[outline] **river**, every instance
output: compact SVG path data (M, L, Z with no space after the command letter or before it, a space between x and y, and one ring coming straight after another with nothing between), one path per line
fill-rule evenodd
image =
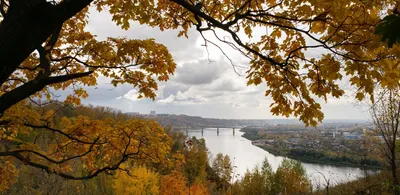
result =
M284 157L279 156L275 156L264 150L256 146L252 145L250 140L242 137L243 133L236 129L234 136L232 130L233 129L224 129L220 128L220 133L218 137L217 134L216 129L204 129L203 136L201 131L193 130L188 132L190 137L195 136L198 138L204 138L206 142L207 147L214 157L217 153L221 153L225 155L229 155L233 164L238 167L234 171L241 176L243 176L247 169L253 169L256 165L260 165L263 160L266 158L275 172ZM366 172L359 168L327 165L304 163L302 163L308 176L312 183L314 188L321 188L326 186L326 181L329 181L331 186L337 185L339 183L351 181L365 176ZM369 170L368 174L372 174L373 172Z

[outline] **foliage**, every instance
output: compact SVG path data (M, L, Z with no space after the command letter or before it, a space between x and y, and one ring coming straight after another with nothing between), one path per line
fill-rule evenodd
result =
M191 185L195 183L196 180L201 181L206 179L206 168L208 164L208 156L207 149L205 145L205 140L203 139L197 139L196 137L192 137L192 139L187 140L186 145L186 147L184 153L186 161L185 162L183 166L183 171L187 179L188 186L191 187Z
M104 178L100 173L105 173L112 175L127 163L150 164L154 166L169 161L170 149L172 143L171 139L155 121L133 119L114 110L100 107L62 107L52 104L41 109L32 106L30 110L53 113L46 119L51 122L42 126L37 126L30 128L2 132L9 142L2 142L2 149L7 149L18 158L23 157L20 164L12 157L3 158L15 165L21 167L28 165L42 169L49 173L76 180L101 176L88 183L95 189L102 189L97 186L106 186ZM24 179L34 171L29 169L19 176L19 183L26 181L24 187L30 193L34 186L38 185L42 191L49 191L40 179ZM15 182L16 172L7 163L4 167L10 174L1 175L7 178L1 181ZM81 188L82 194L87 187L83 188L87 184L79 183L65 185L67 189ZM61 180L59 177L43 177L55 182ZM68 193L63 189L59 189L59 193ZM104 194L108 190L103 188L100 194ZM56 130L59 134L54 134L52 130ZM50 190L57 190L56 187Z
M307 177L305 170L302 166L300 162L288 159L284 159L274 174L266 158L263 162L261 169L256 166L251 172L247 171L244 176L242 180L238 181L237 180L236 189L237 194L301 194L305 194L311 192L311 186L310 182Z
M205 185L200 183L201 184L196 184L191 187L190 190L190 194L197 195L206 195L210 194L208 192L208 190Z
M13 162L8 159L10 158L3 158L5 159L0 159L0 192L5 190L8 189L9 185L15 182L16 182L16 180L18 175L18 171L15 166L10 162Z
M275 178L278 182L278 186L282 185L280 192L284 193L285 194L304 194L310 191L311 189L310 185L311 186L310 182L307 177L304 167L302 167L301 163L298 161L288 159L284 159L275 174Z
M161 184L161 194L170 195L183 195L187 194L188 188L187 190L186 183L186 179L184 175L180 172L178 170L174 170L171 174L163 176L162 175Z
M33 118L34 108L31 112L24 116L18 115L19 120L15 119L5 126L6 130L3 134L4 139L11 142L6 145L8 153L28 165L44 169L49 172L58 174L64 177L72 179L88 178L87 176L74 174L81 169L74 169L69 165L78 157L83 165L83 171L88 172L89 178L97 175L103 171L114 170L127 160L145 161L159 163L166 160L165 155L170 151L169 144L170 140L161 127L155 122L148 120L131 119L124 121L117 121L110 118L101 120L94 120L84 116L79 116L67 118L65 116L58 119L59 123L54 123L54 111L50 110L46 111L43 118L31 123L24 128L14 124L25 119ZM46 139L47 142L40 145L33 144L33 140L40 138L44 138L50 136L54 139ZM50 134L54 132L58 134Z
M213 161L212 166L212 168L216 173L223 181L225 183L231 183L232 176L233 172L232 162L230 161L230 157L227 155L224 156L222 153L218 153ZM223 190L226 190L226 187L223 187Z
M160 192L159 179L159 175L151 170L150 170L144 166L139 166L131 169L126 172L122 171L117 174L115 182L113 186L116 194L124 194L145 195L158 195Z

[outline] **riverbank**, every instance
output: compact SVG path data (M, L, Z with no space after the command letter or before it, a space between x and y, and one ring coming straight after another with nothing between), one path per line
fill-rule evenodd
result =
M297 155L292 155L288 152L284 152L275 148L263 146L261 145L256 145L252 144L276 156L280 156L289 158L300 161L306 163L317 164L330 165L344 167L351 167L363 169L374 170L380 170L382 166L374 165L366 165L351 163L347 162L343 162L324 160L318 159L305 156Z
M241 136L251 141L253 145L258 147L274 155L279 156L286 157L297 160L302 162L316 164L331 165L345 167L353 167L363 169L369 169L378 170L382 168L378 161L369 159L365 159L361 157L357 156L357 158L351 157L347 155L343 154L332 156L329 152L303 148L291 148L283 147L279 146L280 144L274 141L273 144L269 144L264 140L260 140L262 137L258 133L258 132L246 130L240 130L245 133Z

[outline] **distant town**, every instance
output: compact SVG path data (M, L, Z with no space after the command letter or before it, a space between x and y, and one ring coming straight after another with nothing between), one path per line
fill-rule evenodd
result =
M305 162L329 164L361 167L376 168L380 166L377 157L379 147L367 147L365 146L378 145L383 139L375 132L371 123L327 123L319 125L315 128L307 127L303 125L283 124L272 125L265 127L247 127L242 129L245 133L243 136L251 140L253 144L262 148L275 155L286 156ZM377 151L372 151L371 148L375 148Z

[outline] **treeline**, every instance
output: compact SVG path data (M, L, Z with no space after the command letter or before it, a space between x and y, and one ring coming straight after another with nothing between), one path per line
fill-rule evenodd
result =
M374 159L358 158L351 157L344 155L333 156L329 155L325 152L321 151L310 150L304 149L290 149L286 154L289 158L298 159L298 160L306 162L323 163L327 164L328 163L338 165L352 166L356 165L362 167L362 166L370 168L378 168L382 165L381 164L380 162Z
M275 172L272 171L271 167L266 159L262 163L261 167L256 166L250 172L249 170L244 174L243 178L234 183L230 189L228 194L247 195L253 194L274 195L278 194L287 195L297 195L312 194L312 187L311 183L306 174L304 167L302 167L301 163L297 161L288 159L284 159L281 164Z

